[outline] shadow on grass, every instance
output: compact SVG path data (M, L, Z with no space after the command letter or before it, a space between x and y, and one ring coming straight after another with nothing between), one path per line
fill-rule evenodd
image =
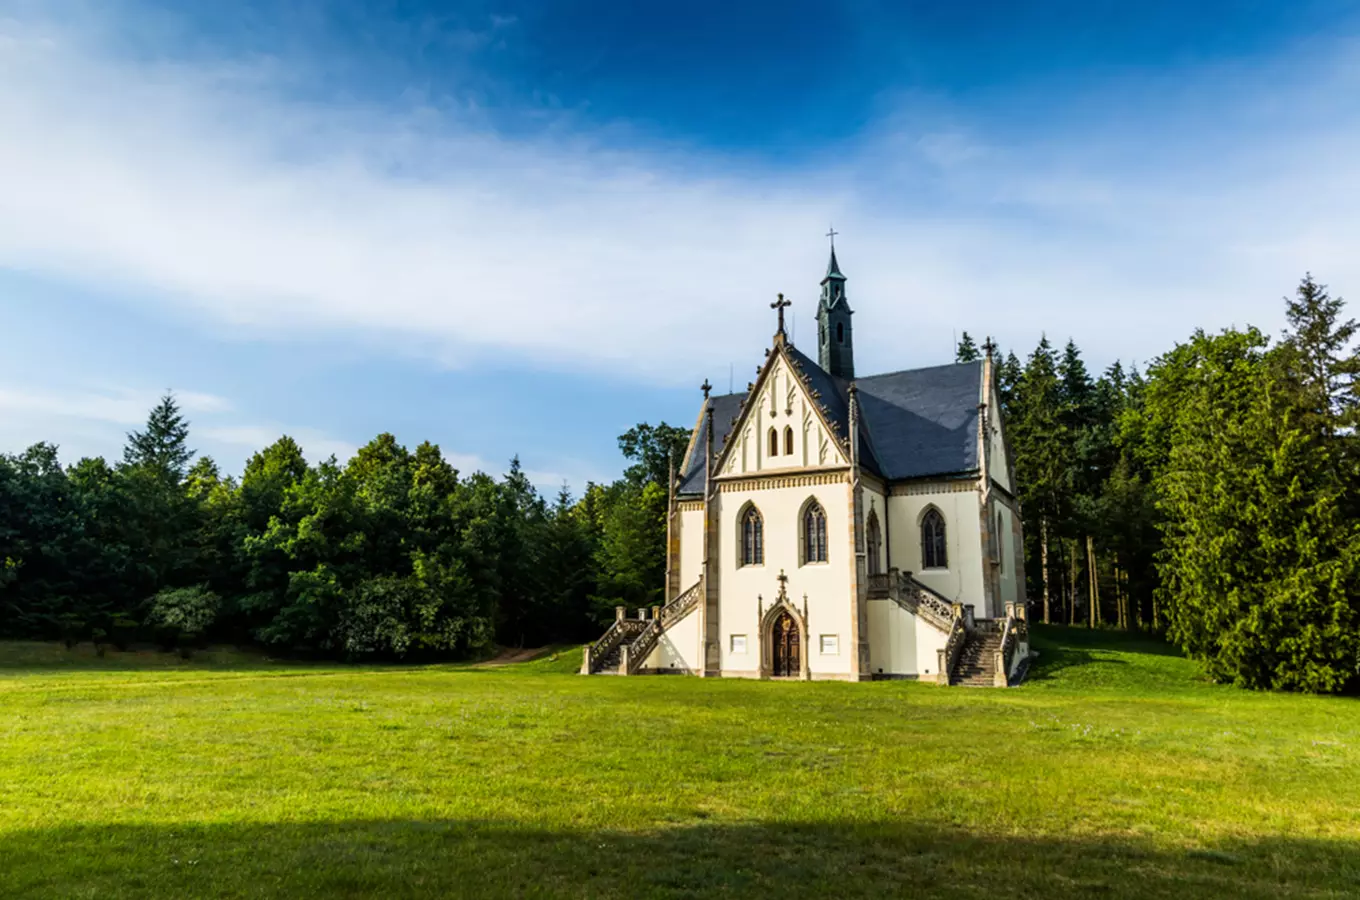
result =
M18 641L0 641L0 672L77 670L82 671L149 671L172 670L246 670L272 668L289 663L271 657L261 650L222 645L216 645L193 650L189 659L184 659L175 651L169 651L150 645L136 645L125 650L107 647L101 657L93 644L84 643L68 648L58 642Z
M492 897L880 897L1232 897L1353 896L1360 888L1360 847L1356 842L1276 838L1172 850L1135 840L998 837L901 823L724 825L680 824L645 833L545 829L458 821L342 821L333 823L74 827L11 832L0 844L0 894L8 898L91 897L341 898Z
M1031 646L1040 653L1030 671L1028 681L1076 689L1115 689L1132 693L1199 691L1209 686L1199 665L1185 658L1178 649L1156 636L1143 633L1067 626L1038 624L1031 626Z
M1180 650L1158 636L1140 632L1128 632L1109 629L1092 629L1083 627L1045 624L1031 624L1031 640L1039 649L1054 648L1076 650L1100 650L1145 655L1184 658Z

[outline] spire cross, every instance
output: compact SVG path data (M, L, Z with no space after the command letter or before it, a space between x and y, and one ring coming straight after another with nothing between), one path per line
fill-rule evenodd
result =
M831 247L834 251L834 237L840 233L834 230L834 226L831 226L826 236L830 238L831 243Z
M705 401L708 400L712 387L707 378L701 386Z
M784 309L792 305L790 301L787 301L782 293L778 293L778 300L771 304L771 308L776 309L778 314L778 326L777 333L781 335L785 334L785 326Z
M993 356L997 348L989 335L985 342L983 343L982 348L987 356L989 357Z

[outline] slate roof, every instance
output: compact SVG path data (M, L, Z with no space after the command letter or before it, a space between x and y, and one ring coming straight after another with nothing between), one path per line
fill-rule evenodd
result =
M705 461L707 445L707 416L701 416L695 435L688 466L679 475L679 494L684 495L692 494L703 495ZM714 396L710 398L714 411L713 419L716 436L714 442L715 454L720 455L740 411L745 394L733 394Z
M830 252L830 258L825 278L836 277L846 281L845 277L841 272L835 254L834 244Z
M982 361L924 368L856 379L861 416L869 430L881 477L893 480L966 473L978 469L978 406L981 393Z
M860 464L868 471L888 480L896 480L969 473L977 470L978 403L981 392L982 362L978 361L895 372L856 379L860 410ZM848 433L848 381L833 376L792 345L787 345L788 356L807 377L810 388L818 393L828 416L842 438ZM702 495L706 444L706 416L699 427L688 467L680 475L680 495ZM739 414L745 394L714 396L715 451L720 453Z

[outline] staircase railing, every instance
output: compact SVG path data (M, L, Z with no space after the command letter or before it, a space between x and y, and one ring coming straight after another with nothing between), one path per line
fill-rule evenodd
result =
M640 610L638 619L626 619L622 606L618 608L617 618L596 642L584 646L581 673L594 674L602 669L602 664L615 650L619 649L619 668L626 674L633 674L640 669L666 628L683 618L696 607L703 594L703 578L660 609L652 607L651 618L643 618L647 612Z
M648 621L646 625L638 635L628 644L624 646L620 664L623 674L632 675L642 668L663 631L663 627L657 618Z
M903 608L924 620L946 634L952 630L955 617L954 605L913 578L907 573L898 573L896 584L889 582L888 597L896 602ZM871 576L871 589L875 586Z
M967 631L962 614L953 619L945 647L938 651L938 684L949 685L959 662L967 637Z
M605 659L630 636L640 631L644 623L619 617L598 641L584 647L582 673L593 674L600 670L600 663Z
M1001 644L996 653L994 684L1000 687L1008 686L1016 652L1019 648L1022 640L1027 637L1027 620L1023 604L1006 603L1006 617L1003 628Z
M684 591L660 610L659 619L663 630L682 618L697 606L698 600L703 594L704 581L702 577L697 583Z

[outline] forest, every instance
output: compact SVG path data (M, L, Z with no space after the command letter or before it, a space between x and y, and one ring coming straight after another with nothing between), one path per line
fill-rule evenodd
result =
M595 638L617 605L640 607L662 603L668 472L688 441L687 429L641 423L618 438L627 467L619 480L542 497L513 459L505 476L457 472L431 442L409 449L383 433L343 464L333 458L311 466L295 441L286 436L251 456L239 478L193 452L189 424L169 394L127 440L121 461L85 458L65 467L49 442L0 458L0 638L94 642L100 649L152 641L187 654L209 641L259 644L276 653L356 659L461 659L483 657L497 645L534 646ZM1260 689L1350 693L1360 688L1360 356L1343 302L1308 275L1285 301L1286 330L1275 339L1254 328L1194 333L1140 370L1117 362L1093 376L1072 340L1058 351L1046 337L1024 358L1008 352L996 358L997 380L1025 524L1025 567L1032 617L1043 621L1164 633L1215 680ZM981 348L964 332L956 359L977 360Z

